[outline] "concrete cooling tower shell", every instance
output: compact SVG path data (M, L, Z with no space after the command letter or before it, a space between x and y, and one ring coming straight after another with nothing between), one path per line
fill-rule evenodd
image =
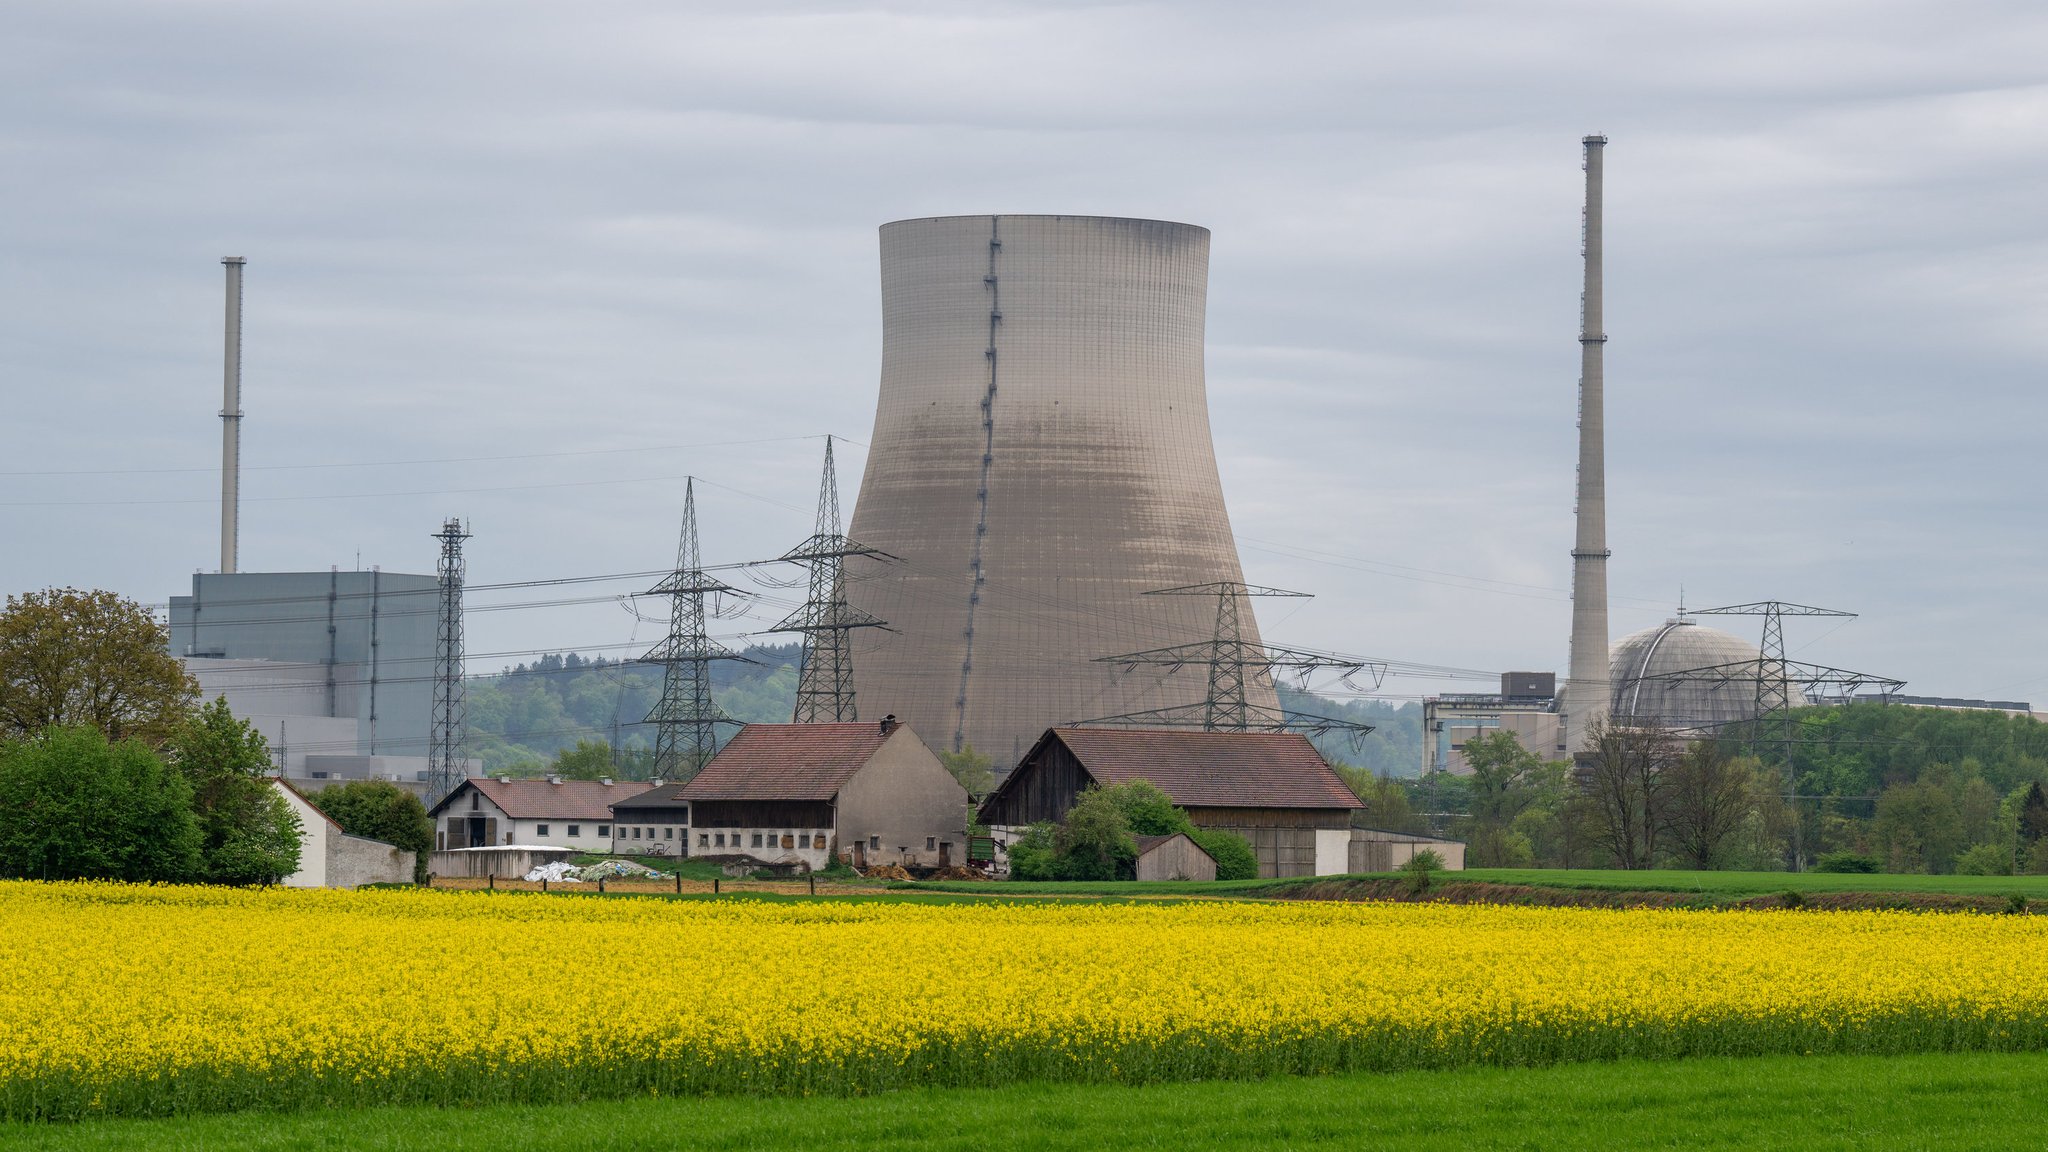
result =
M1213 597L1143 595L1151 590L1242 578L1211 443L1204 376L1204 332L1209 233L1199 226L1147 220L1060 216L976 216L899 220L880 229L884 347L876 425L849 535L901 559L848 584L849 601L893 628L861 635L854 660L861 715L897 714L939 749L971 744L1007 768L1051 725L1203 701L1207 667L1120 669L1095 658L1209 640L1218 612ZM1271 683L1260 676L1248 687L1252 704L1276 705ZM1257 642L1256 625L1244 611L1245 639Z

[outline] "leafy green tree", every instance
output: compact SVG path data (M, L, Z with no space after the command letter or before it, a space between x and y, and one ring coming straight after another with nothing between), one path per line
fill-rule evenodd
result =
M1523 867L1533 863L1533 849L1526 835L1514 829L1517 818L1538 804L1553 807L1562 795L1565 764L1547 765L1538 755L1524 748L1514 733L1499 729L1464 744L1463 755L1472 771L1466 781L1469 788L1468 815L1456 827L1468 844L1468 859L1474 867Z
M91 878L143 882L186 882L197 878L201 871L200 834L191 809L191 785L137 738L110 744L104 732L95 726L53 727L27 739L0 742L0 875L50 880Z
M959 752L939 752L938 756L941 762L972 798L986 795L993 785L992 759L986 755L977 752L971 743L966 743Z
M1892 786L1880 794L1870 829L1873 841L1890 872L1907 873L1917 872L1948 873L1957 854L1965 847L1961 813L1948 791L1930 779Z
M1060 879L1059 861L1055 844L1056 826L1053 822L1040 822L1032 825L1008 847L1009 873L1012 879L1020 881L1050 881Z
M1106 789L1091 787L1083 790L1058 827L1054 838L1063 880L1113 880L1126 878L1136 857L1136 849L1129 822L1115 796Z
M2012 871L2013 860L2009 851L1993 843L1979 843L1967 849L1955 859L1955 872L1960 875L2009 875Z
M1252 845L1242 836L1224 829L1197 828L1188 832L1189 837L1215 861L1217 880L1246 880L1258 878L1258 860Z
M111 592L53 589L9 597L0 616L0 736L34 736L51 727L92 726L115 742L134 736L156 746L177 728L197 696L197 685L168 651L166 632L140 604Z
M1354 815L1354 826L1409 833L1427 833L1426 822L1415 812L1410 796L1413 781L1404 781L1384 772L1375 772L1345 764L1332 764L1333 769L1366 807Z
M415 854L415 879L424 882L427 874L427 854L434 846L434 825L419 797L389 781L357 780L331 786L309 796L310 801L348 834L381 841Z
M611 747L606 742L586 739L577 741L574 747L560 751L548 771L570 780L599 780L613 777L615 772Z
M296 812L268 778L271 761L265 738L231 713L224 698L219 698L186 720L164 745L168 759L192 788L192 803L201 838L201 875L207 882L232 885L273 884L299 869L303 830Z

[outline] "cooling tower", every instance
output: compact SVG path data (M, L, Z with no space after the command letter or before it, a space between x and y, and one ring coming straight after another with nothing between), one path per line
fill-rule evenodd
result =
M848 600L890 626L860 637L854 663L858 697L866 714L895 713L941 750L970 743L1007 769L1048 726L1203 701L1208 667L1120 669L1096 658L1207 640L1216 633L1217 603L1206 596L1144 596L1151 590L1242 578L1211 443L1204 379L1204 325L1209 232L1199 226L1147 220L1058 216L976 216L905 220L880 231L884 345L876 425L849 535L898 559L848 584ZM1260 675L1248 687L1252 704L1276 705L1271 681ZM1259 640L1246 606L1244 639Z

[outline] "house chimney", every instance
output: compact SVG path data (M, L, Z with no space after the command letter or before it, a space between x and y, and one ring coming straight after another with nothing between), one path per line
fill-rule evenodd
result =
M614 779L610 777L600 778L600 782L603 786L610 787L614 786Z
M897 725L897 717L893 713L887 715L879 721L879 731L882 735L886 736L892 732Z
M563 782L561 776L557 774L549 773L546 777L547 782L554 785L559 785Z

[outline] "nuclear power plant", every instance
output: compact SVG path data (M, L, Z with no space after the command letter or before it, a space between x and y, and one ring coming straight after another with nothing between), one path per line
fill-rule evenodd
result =
M895 713L941 748L975 747L1006 769L1052 724L1201 703L1209 688L1205 669L1194 666L1127 672L1100 657L1211 640L1218 622L1214 598L1146 593L1243 579L1212 446L1204 373L1204 330L1210 234L1205 228L1163 221L1075 216L999 215L902 220L880 228L883 346L880 391L870 450L849 535L899 559L846 589L852 608L889 623L891 631L864 635L855 654L855 684L864 709ZM1245 686L1253 705L1278 705L1262 669ZM1258 645L1256 622L1245 619L1244 642Z

